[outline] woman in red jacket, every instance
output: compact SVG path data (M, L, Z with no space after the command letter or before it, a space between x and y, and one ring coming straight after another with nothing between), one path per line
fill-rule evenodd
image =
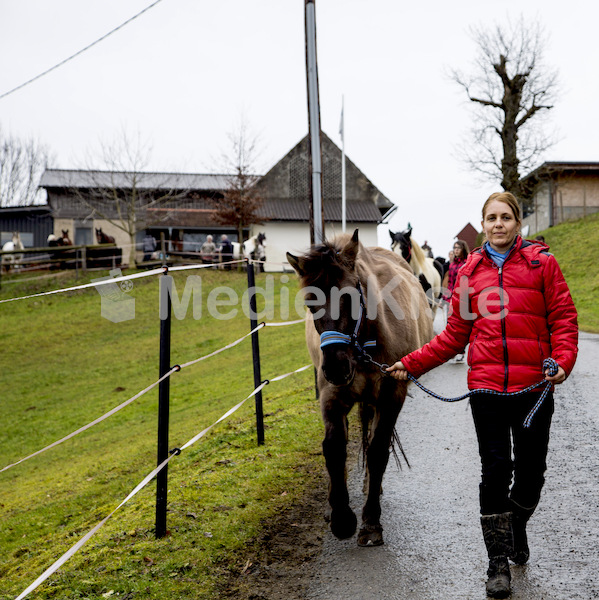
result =
M453 250L453 258L449 266L447 274L447 291L443 298L446 303L450 302L452 294L457 282L458 272L460 268L464 265L469 253L468 243L462 240L458 240L454 243ZM456 357L456 362L463 362L464 358L464 354L458 354ZM448 311L447 303L444 307Z
M508 396L538 382L543 378L553 384L562 383L570 373L576 360L578 335L577 314L568 288L557 262L544 243L524 241L518 233L521 224L520 209L516 198L509 192L492 194L482 208L482 227L487 239L482 247L472 252L459 272L458 281L451 299L451 312L445 330L422 348L407 355L387 369L397 380L406 380L409 373L416 378L463 351L468 343L469 390L484 389L496 392L472 394L470 401L478 440L482 466L480 490L481 525L489 557L487 595L498 598L509 597L511 580L508 558L517 564L525 564L529 556L525 525L537 506L543 486L550 427L554 404L551 391L534 416L529 428L524 427L524 421L537 402L541 392L536 390L519 396ZM557 373L552 375L541 365L548 356L558 363Z

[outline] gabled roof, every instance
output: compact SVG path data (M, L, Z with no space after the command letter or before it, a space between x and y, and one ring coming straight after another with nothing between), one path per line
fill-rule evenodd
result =
M131 188L134 180L136 188L143 189L193 190L200 191L208 190L219 191L230 189L231 176L220 174L161 173L151 172L144 173L126 172L114 172L98 170L77 170L47 169L41 179L40 186L46 188L107 188L124 189Z
M521 179L521 181L532 181L549 177L556 174L566 173L570 174L575 173L582 173L595 175L599 175L599 162L584 162L570 161L566 162L554 161L547 161Z
M310 206L306 201L290 199L266 199L258 212L267 220L277 221L307 221L310 217ZM346 220L350 222L378 222L382 219L380 211L374 203L361 201L346 201ZM342 222L342 212L341 201L335 200L328 200L323 203L325 222Z

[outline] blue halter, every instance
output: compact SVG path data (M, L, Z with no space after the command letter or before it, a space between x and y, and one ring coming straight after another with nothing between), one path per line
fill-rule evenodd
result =
M370 340L360 344L357 339L360 328L362 324L365 304L362 290L359 280L356 287L357 287L360 297L358 318L352 335L332 330L323 332L320 337L321 342L320 347L322 349L327 346L333 344L343 344L353 346L357 349L362 357L365 353L365 348L371 348L376 346L376 340Z

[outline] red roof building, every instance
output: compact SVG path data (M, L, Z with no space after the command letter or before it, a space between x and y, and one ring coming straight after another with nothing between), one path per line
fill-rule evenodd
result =
M476 246L476 240L479 232L469 223L454 237L459 240L465 241L468 245L469 250L472 251Z

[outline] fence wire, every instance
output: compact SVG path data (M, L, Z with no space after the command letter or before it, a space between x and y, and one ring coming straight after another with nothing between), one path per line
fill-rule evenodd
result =
M79 550L114 514L149 483L157 474L165 468L172 458L198 441L219 423L226 419L240 408L251 398L264 388L269 382L278 381L312 367L312 365L307 365L283 375L264 381L258 386L244 399L230 409L216 421L193 437L178 449L178 452L172 454L146 476L118 506L95 526L47 569L29 586L14 600L21 600L27 596L59 569L66 562L79 551Z

